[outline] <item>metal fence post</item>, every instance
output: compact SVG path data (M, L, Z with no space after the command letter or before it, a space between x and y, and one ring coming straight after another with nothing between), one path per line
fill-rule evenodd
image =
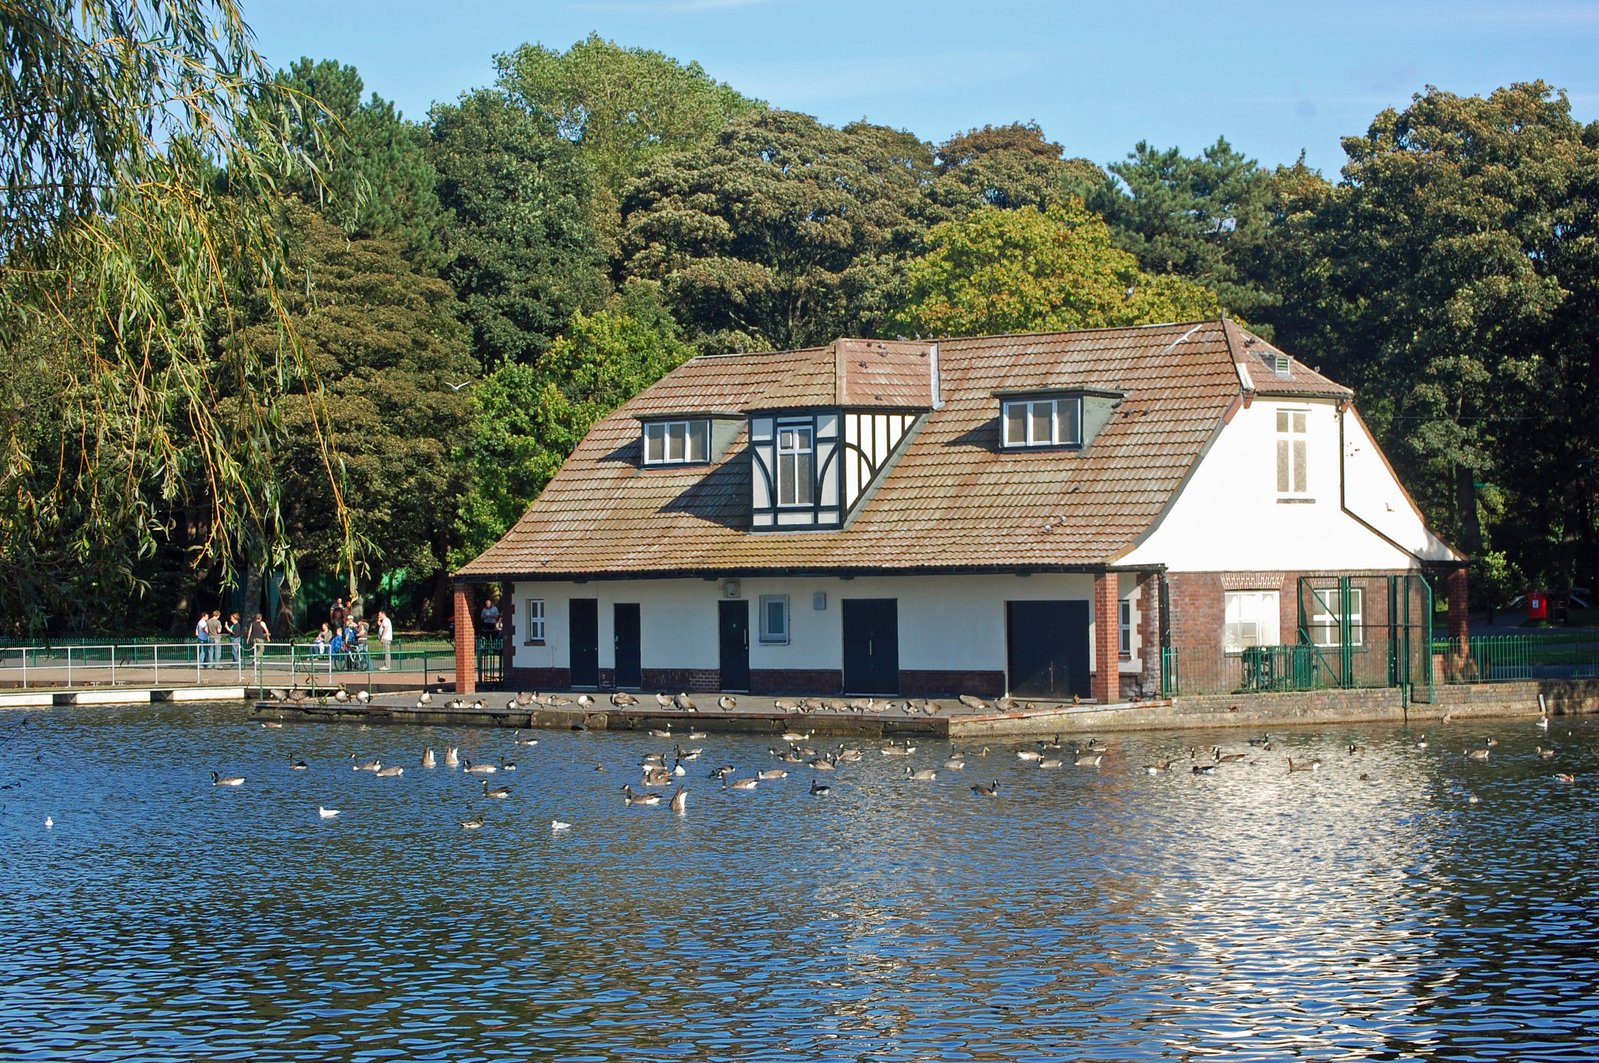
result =
M68 644L65 648L66 652L67 670L67 680L66 684L69 689L73 686L73 676L72 647Z

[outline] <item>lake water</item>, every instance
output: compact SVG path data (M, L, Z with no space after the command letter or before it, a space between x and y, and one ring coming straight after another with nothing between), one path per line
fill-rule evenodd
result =
M866 756L823 775L801 765L752 792L725 791L705 776L710 767L777 768L766 738L710 735L687 773L688 813L623 805L621 785L640 787L639 759L673 742L638 734L539 732L536 748L515 747L510 732L311 724L264 730L235 704L58 709L0 717L0 1058L11 1060L1003 1061L1253 1059L1575 1060L1599 1058L1599 720L1558 718L1547 736L1528 719L1431 725L1428 749L1414 747L1421 731L1385 726L1280 731L1268 752L1237 731L1112 735L1100 766L1043 769L1014 755L1031 742L992 742L961 771L942 768L949 744L925 740L911 757ZM489 781L515 788L507 800L484 800L480 778L441 766L450 744L477 762L517 761ZM1247 753L1208 776L1191 773L1189 747ZM352 770L351 755L405 766L398 779ZM211 785L212 770L247 778L238 789ZM1323 760L1320 771L1289 772L1289 758ZM998 797L976 796L969 785L998 779ZM906 767L938 769L935 781L905 779ZM1486 763L1461 754L1498 738ZM418 766L425 745L439 750L440 768ZM1141 766L1170 756L1172 771L1151 776ZM812 777L832 784L830 796L810 796ZM485 826L468 831L458 821L480 810Z

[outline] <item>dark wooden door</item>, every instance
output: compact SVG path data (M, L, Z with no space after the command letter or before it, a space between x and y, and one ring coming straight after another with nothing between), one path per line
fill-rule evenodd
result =
M1088 601L1013 601L1007 603L1007 651L1010 693L1014 696L1061 699L1076 695L1090 697L1090 656L1089 635L1090 609Z
M749 650L749 603L743 600L719 601L720 657L720 687L728 691L748 691L750 683Z
M572 599L569 603L569 638L570 682L573 687L597 687L599 679L598 624L598 604L596 599Z
M638 688L642 687L640 606L636 603L619 603L614 606L614 640L615 666L614 685L619 688Z
M853 694L897 694L899 690L899 671L897 617L897 599L842 599L843 655L843 680L845 692Z

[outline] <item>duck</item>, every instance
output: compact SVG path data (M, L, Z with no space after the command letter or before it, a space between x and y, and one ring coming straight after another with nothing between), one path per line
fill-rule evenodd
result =
M813 779L810 785L809 792L812 796L825 796L831 793L831 786Z
M671 810L676 814L681 816L686 814L687 794L685 787L679 786L669 803Z
M1192 774L1199 775L1203 775L1214 774L1217 769L1217 765L1213 762L1210 763L1196 764L1191 767Z
M472 816L458 821L463 829L470 830L475 830L481 828L485 822L483 814L480 812Z
M630 785L624 785L623 789L625 805L651 806L658 805L661 801L661 797L658 793L648 792L636 794L632 791Z
M330 809L319 805L319 818L323 820L328 820L336 817L341 814L339 809Z
M498 770L496 765L488 764L475 764L469 758L462 761L463 772L470 774L493 774Z
M907 765L905 777L915 781L933 781L937 779L937 774L936 770L929 768L925 768L913 770Z
M1568 773L1557 773L1554 777L1556 780L1562 783L1575 783L1575 775Z
M435 769L437 761L434 752L431 747L425 748L421 761L421 766L426 769Z
M244 777L240 776L223 776L214 771L211 774L213 785L217 786L238 787L243 785L246 781Z
M999 790L999 783L996 778L989 784L975 783L970 785L970 789L972 793L978 796L991 797L997 797Z
M491 788L487 780L483 780L482 784L483 788L483 797L493 799L505 799L509 797L512 788L508 785L504 785Z
M307 770L308 766L307 762L302 758L291 759L290 765L291 769L296 771Z
M558 819L551 819L551 828L552 832L559 832L571 829L572 824Z

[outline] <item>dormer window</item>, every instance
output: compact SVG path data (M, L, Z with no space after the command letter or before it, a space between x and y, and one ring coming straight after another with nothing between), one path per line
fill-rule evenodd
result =
M812 422L777 424L777 490L779 506L812 505L814 500L814 443Z
M708 420L694 419L646 422L643 427L644 449L644 464L649 465L704 463L710 461L710 424Z
M1082 442L1082 397L1077 395L1053 397L1036 397L1009 399L1002 401L1002 444L1008 448L1063 446L1080 446Z

